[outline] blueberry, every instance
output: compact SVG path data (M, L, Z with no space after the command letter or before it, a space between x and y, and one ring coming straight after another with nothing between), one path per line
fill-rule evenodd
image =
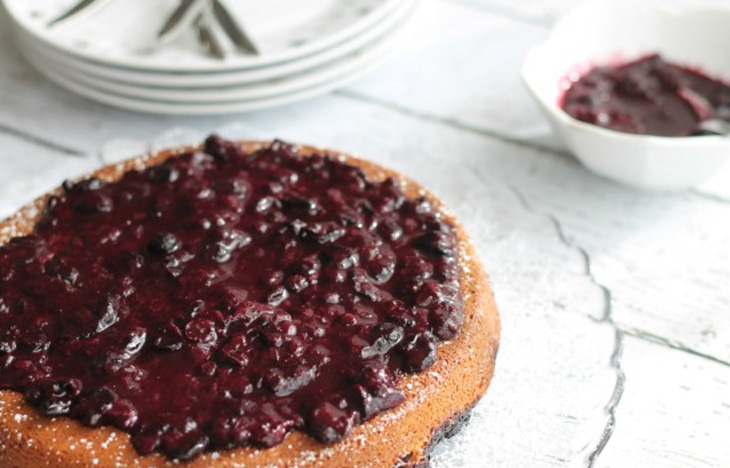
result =
M249 234L239 230L225 227L226 228L220 228L213 232L210 238L210 243L208 247L209 254L214 261L218 263L226 263L231 259L233 252L250 244L253 239Z
M322 443L331 444L339 441L345 438L351 433L356 422L356 413L352 412L348 413L336 407L329 402L325 402L317 407L312 413L309 419L308 426L313 436Z
M322 234L318 236L317 241L321 244L326 244L335 242L346 234L345 230L341 228L335 227L330 227L325 228Z
M74 285L78 279L79 275L79 271L74 267L69 265L68 262L60 258L53 258L44 264L44 271L47 275L55 277L65 282L70 285Z
M389 299L389 294L381 289L371 281L369 277L363 272L359 274L353 274L353 287L356 292L373 302L380 302Z
M429 333L420 333L408 340L404 348L405 358L404 366L406 371L412 373L417 373L425 371L435 363L437 356L437 348L434 337Z
M117 323L120 319L120 303L118 297L107 295L100 302L95 309L95 313L97 320L95 330L96 333L102 333Z
M226 179L221 181L216 184L216 191L225 194L237 196L239 198L245 198L250 189L249 184L245 175L241 175L234 178Z
M289 289L295 293L299 293L305 289L309 286L309 281L304 276L300 275L294 275L286 279L286 284Z
M56 416L68 414L76 403L79 395L82 389L82 385L80 381L75 379L50 381L31 386L25 394L31 404L40 408L43 413L52 416Z
M321 263L319 259L315 256L310 256L301 259L298 263L293 266L292 269L295 273L298 273L306 277L310 278L318 274L321 268Z
M454 238L443 233L434 232L430 232L417 237L414 241L414 246L426 253L435 257L455 257L456 253L455 246L455 242Z
M148 455L154 452L161 446L163 429L159 427L151 427L132 435L131 441L135 449L142 455Z
M47 201L46 204L46 211L49 212L53 211L64 199L62 197L58 196L50 196Z
M101 387L94 390L87 395L81 405L80 411L82 415L82 421L87 425L93 427L97 427L105 423L104 418L105 414L112 409L114 405L119 399L118 395L114 391L107 387Z
M251 394L254 390L253 385L249 379L243 375L239 373L233 373L226 382L227 390L231 393L233 397L238 398Z
M372 345L362 350L361 355L363 359L370 359L377 356L382 356L386 354L403 340L404 332L401 327L390 323L385 323L378 326L374 333L375 339L372 344Z
M13 353L17 349L17 344L15 340L9 339L0 339L0 355Z
M316 378L316 369L311 367L299 366L291 373L285 373L280 369L272 368L267 371L264 376L264 380L276 396L281 397L286 397L307 386Z
M195 318L188 323L185 328L185 335L187 339L195 343L206 344L211 344L218 340L218 336L216 330L215 325L212 321L202 318Z
M242 367L246 366L249 361L249 353L248 342L244 335L237 335L230 338L226 344L220 349L219 353L221 360L235 366Z
M287 289L283 287L278 287L269 293L266 300L267 303L273 306L278 306L283 302L289 297L289 293Z
M445 341L450 340L457 336L464 318L463 313L452 310L454 306L449 304L444 304L431 310L429 319L432 332L440 339Z
M137 328L128 334L124 346L124 353L127 358L130 358L140 353L145 345L147 338L147 334L145 330L141 328Z
M282 200L282 209L290 215L294 215L298 213L312 216L316 215L319 209L319 205L316 199L310 198L289 197Z
M156 234L149 240L148 247L148 251L153 254L166 255L172 254L180 249L181 243L177 236L168 232L161 232Z
M105 416L106 422L122 430L129 430L135 427L139 419L138 413L134 406L129 402L125 400L117 400L106 413Z
M62 187L68 194L73 192L78 193L94 191L101 189L103 185L102 181L95 177L91 177L86 179L75 182L69 181L67 180L63 182Z
M420 307L426 307L439 305L446 300L445 296L442 290L441 285L433 281L427 281L421 288L415 300L415 304Z
M210 155L218 162L226 162L237 158L241 158L245 156L244 152L240 146L234 142L227 141L217 135L212 135L207 138L204 145L206 153Z
M183 338L182 333L178 327L173 323L172 322L160 326L157 332L153 343L156 349L167 351L177 351L181 349L183 345Z
M161 164L150 168L145 172L147 172L147 176L150 181L161 183L172 183L178 180L180 176L179 171L170 164Z
M245 420L241 418L221 417L214 421L211 430L211 434L212 444L217 448L224 449L228 449L236 447L245 446L248 442L251 436L250 432L246 427Z
M277 407L271 403L266 403L257 407L255 405L247 411L250 415L252 424L249 427L251 434L251 443L256 446L268 448L281 443L284 439L291 428L300 421L288 417L285 413L283 405Z
M82 192L74 205L74 209L79 213L88 214L109 213L113 210L114 206L112 198L105 194L97 191Z
M275 199L267 196L260 199L256 202L255 209L256 213L265 213L269 211L276 203Z
M368 272L373 280L378 283L384 283L391 279L395 272L396 263L392 258L379 257L368 263Z
M383 411L396 407L405 401L405 396L402 391L391 387L383 386L370 391L361 385L355 385L354 388L356 397L356 401L360 407L364 420L368 420Z
M198 430L192 430L187 432L183 430L174 429L163 434L161 442L164 452L176 460L185 461L190 460L205 451L209 444L209 440L207 436Z
M322 251L323 258L328 262L335 265L338 269L343 270L359 265L360 261L359 253L354 249L337 245L332 245Z

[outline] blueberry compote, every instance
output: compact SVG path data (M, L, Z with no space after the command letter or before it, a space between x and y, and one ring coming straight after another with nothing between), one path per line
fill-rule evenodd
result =
M670 63L655 54L622 65L597 67L570 84L562 100L562 108L576 119L622 132L663 136L687 136L701 134L697 125L703 120L713 117L730 121L730 86L690 68Z
M327 444L344 438L355 426L405 401L397 385L402 374L422 372L435 362L438 343L456 337L465 316L459 284L456 232L424 198L407 199L394 181L370 182L359 168L320 154L301 158L293 147L280 142L248 155L236 144L211 136L202 151L179 155L143 171L130 171L114 184L92 179L64 184L64 193L49 199L47 210L32 235L17 238L0 248L0 388L24 392L28 401L49 416L67 415L91 427L110 425L128 432L141 455L157 451L183 461L204 452L245 446L270 447L280 444L291 430L300 429Z

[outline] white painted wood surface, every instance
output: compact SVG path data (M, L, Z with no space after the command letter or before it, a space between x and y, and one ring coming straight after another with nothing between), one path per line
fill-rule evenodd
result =
M69 94L46 81L23 61L12 45L6 17L0 17L0 217L64 180L109 162L156 148L197 141L213 130L235 138L284 138L357 153L404 172L433 189L457 213L476 242L491 279L503 319L503 337L496 375L487 397L477 407L471 424L458 436L439 447L432 464L437 468L528 467L730 467L730 169L696 191L679 194L646 194L622 187L588 173L563 151L519 82L519 69L526 52L543 38L551 21L574 0L426 0L411 24L411 38L395 59L352 86L328 96L281 109L229 117L183 118L139 115L106 107Z

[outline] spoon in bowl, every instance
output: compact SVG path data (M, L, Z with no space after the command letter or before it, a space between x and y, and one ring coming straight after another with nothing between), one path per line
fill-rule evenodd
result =
M710 118L712 119L703 120L698 126L698 131L703 135L711 135L730 136L730 122L717 118Z
M679 87L678 93L693 109L700 119L696 132L697 135L717 135L730 136L730 122L726 120L718 118L715 109L709 101L704 97L690 88L684 87Z

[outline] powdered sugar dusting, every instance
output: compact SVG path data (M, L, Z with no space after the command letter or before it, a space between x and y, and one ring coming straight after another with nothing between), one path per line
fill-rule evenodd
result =
M128 436L109 429L103 429L103 437L84 437L58 449L57 459L62 460L66 451L83 451L91 456L90 463L95 466L100 464L117 468L130 465ZM355 433L346 443L365 448L370 441L386 445L390 442L385 435L385 427L389 424L398 424L406 412L412 409L414 405L421 404L428 395L423 392L426 380L405 378L403 385L410 397L402 406L379 417L379 424L361 426L362 430ZM319 447L315 450L302 450L298 457L299 462L294 464L279 462L268 463L267 468L300 468L315 466L336 456L338 450L334 447ZM250 451L244 454L236 452L209 454L201 458L201 463L208 461L224 462L220 465L231 468L249 468L250 464L241 459L255 459L255 451ZM142 169L153 155L148 154L131 162L120 162L114 166L114 172L118 173L131 169ZM134 466L159 468L178 465L180 463L157 459L152 460L136 457L133 461ZM45 436L56 433L59 428L63 429L68 422L55 420L50 427L42 420L36 424L37 431ZM461 258L460 267L464 274L471 274L469 249L461 244L460 249ZM35 419L34 413L19 412L11 418L16 424ZM368 175L376 179L381 179L393 174L379 169L367 168ZM440 372L432 371L424 375L431 379L443 381L445 377ZM413 187L412 183L398 176L397 183L406 190ZM0 235L17 235L19 230L5 227L0 230ZM38 216L38 204L26 211L26 216ZM6 420L2 410L6 405L6 400L0 397L0 420ZM414 194L433 199L431 195L424 190L418 189ZM448 218L453 216L437 203L442 215ZM23 440L23 430L16 426L18 440ZM27 439L25 443L31 446L35 444L35 439ZM107 174L106 179L115 178L117 174ZM381 468L377 465L373 464L362 468ZM468 301L473 297L470 293L464 293ZM346 159L345 155L340 154L337 159ZM53 434L49 440L58 441ZM441 363L447 364L449 360L444 358ZM292 450L293 446L289 445L288 449ZM260 147L261 143L253 146Z

